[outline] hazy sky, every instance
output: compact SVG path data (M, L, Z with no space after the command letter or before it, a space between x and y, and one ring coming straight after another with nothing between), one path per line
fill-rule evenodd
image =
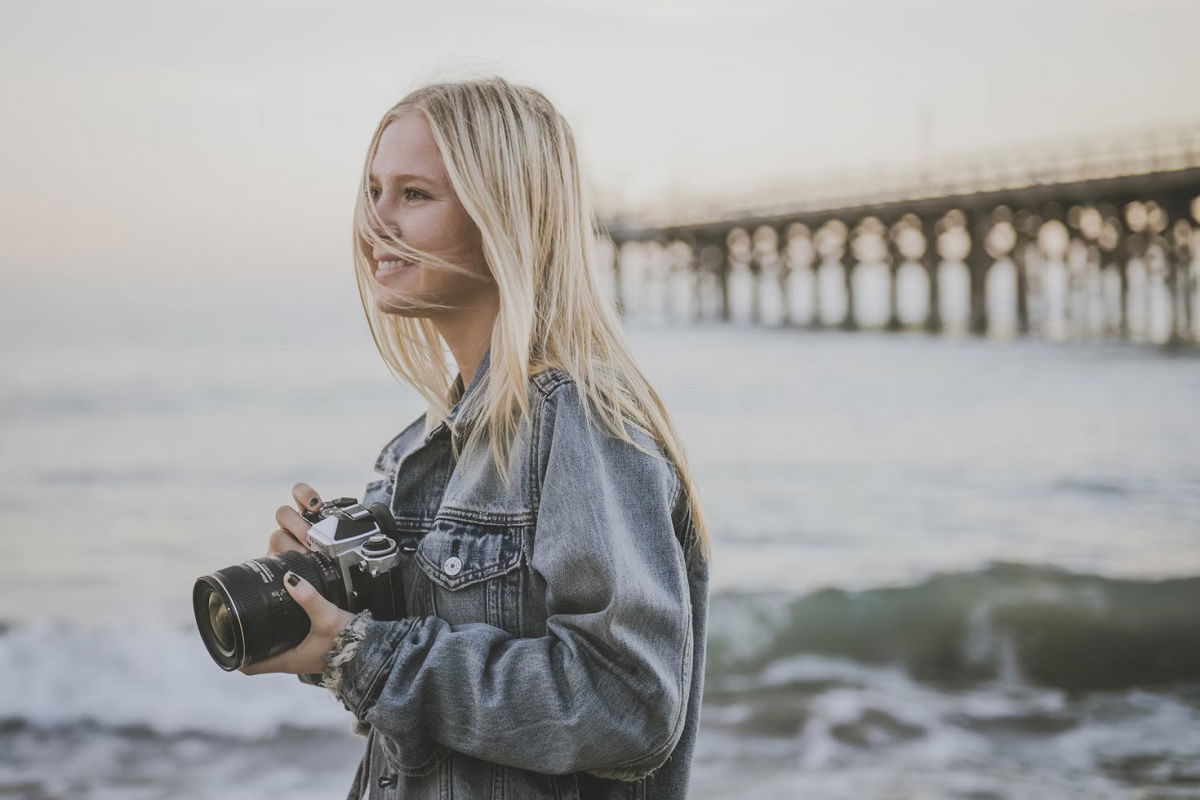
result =
M986 2L691 0L478 0L456 3L359 2L312 0L111 0L3 2L0 16L4 243L0 264L6 275L159 277L347 273L350 209L367 141L382 111L426 80L492 72L542 88L574 124L595 187L608 206L695 191L744 192L763 179L868 164L903 166L927 152L938 153L1200 120L1200 3L1189 0L1013 0Z

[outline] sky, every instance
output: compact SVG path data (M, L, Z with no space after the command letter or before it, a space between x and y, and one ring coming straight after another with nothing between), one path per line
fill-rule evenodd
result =
M544 90L571 123L601 208L614 210L702 193L735 201L763 183L843 169L900 168L940 155L1200 121L1199 3L1189 0L1009 0L1005 2L695 0L475 0L445 3L309 0L90 0L0 1L0 71L3 244L0 267L8 281L286 279L349 274L350 213L368 140L381 114L408 91L427 81L494 73Z

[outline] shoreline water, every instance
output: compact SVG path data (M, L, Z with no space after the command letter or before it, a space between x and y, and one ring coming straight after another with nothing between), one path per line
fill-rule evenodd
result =
M632 325L630 344L673 415L690 454L715 536L709 671L692 796L715 800L754 784L756 797L889 798L1128 798L1200 796L1200 748L1181 732L1200 729L1195 619L1200 563L1200 431L1194 411L1200 380L1194 361L1118 344L1054 344L721 327ZM54 335L36 338L44 306L32 301L0 317L0 331L22 345L0 354L10 380L0 394L0 519L10 567L0 608L0 792L28 798L255 797L286 790L298 799L344 794L360 751L344 710L327 693L281 676L246 678L216 669L191 625L190 588L195 576L260 553L290 486L301 479L332 495L360 493L378 449L424 409L418 398L388 377L355 313L353 296L280 293L278 297L181 294L160 306L116 302L54 311Z
M960 797L965 783L994 798L1021 798L1026 790L1058 786L1056 797L1135 797L1137 791L1200 788L1200 745L1179 733L1200 727L1200 622L1191 611L1200 605L1200 577L1149 581L1117 580L1028 565L995 564L975 572L936 575L914 584L848 592L831 588L804 594L725 592L713 596L701 745L696 755L694 797L716 799L735 776L768 775L782 798L803 786L823 797L871 796L868 785L885 786L888 769L912 783L912 797ZM285 790L303 798L343 791L361 754L362 740L349 733L349 716L329 693L280 675L248 679L217 670L205 656L193 625L133 631L116 621L106 630L41 623L9 626L0 635L0 668L8 679L0 694L0 792L16 797L252 797ZM84 653L90 665L86 682L78 669Z

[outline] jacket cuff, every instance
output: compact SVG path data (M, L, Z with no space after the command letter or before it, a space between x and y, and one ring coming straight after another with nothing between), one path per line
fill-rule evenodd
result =
M362 720L382 689L383 682L405 637L417 620L413 619L397 621L375 621L369 611L361 611L337 635L326 657L326 664L320 679L320 685L330 690L357 719Z
M369 612L364 611L357 614L338 632L325 658L325 666L320 676L320 685L330 690L353 712L354 709L343 695L342 686L344 675L357 654L358 648L366 634L366 626L371 620Z

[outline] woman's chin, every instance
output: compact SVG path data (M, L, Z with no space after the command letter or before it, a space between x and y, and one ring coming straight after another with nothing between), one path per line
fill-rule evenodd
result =
M388 297L385 292L377 290L374 294L376 308L380 313L406 317L413 317L422 316L419 308L415 307L403 298L397 297Z

